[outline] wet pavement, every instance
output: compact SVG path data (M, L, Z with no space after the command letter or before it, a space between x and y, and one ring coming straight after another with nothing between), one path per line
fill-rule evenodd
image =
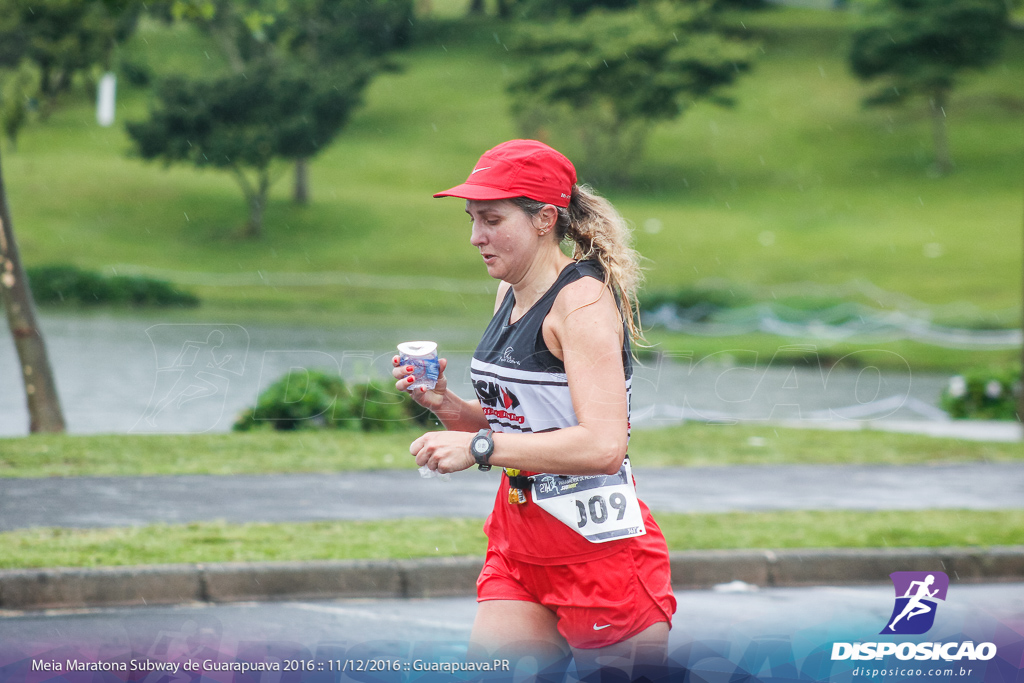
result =
M359 643L370 649L402 648L418 643L424 648L435 647L455 656L463 655L476 609L474 597L430 599L299 601L215 605L206 603L166 607L143 607L63 610L38 613L0 612L0 642L9 646L31 643L37 653L44 652L46 642L84 648L101 647L110 655L123 648L164 658L171 642L204 644L208 651L232 657L247 644L276 642L279 648L315 652L336 647L343 653ZM738 643L764 637L800 640L874 640L893 607L893 586L826 587L766 588L737 592L707 590L675 591L678 604L670 637L670 649L697 641L722 639ZM953 584L929 634L929 639L940 640L955 636L967 621L1017 623L1024 617L1024 583L976 584Z
M234 522L290 522L418 517L485 517L493 504L499 474L495 471L485 474L474 469L452 475L450 482L423 478L414 470L317 474L213 475L0 479L0 531L37 526L84 527L125 526L215 520ZM1007 509L1024 507L1024 463L975 463L955 465L898 466L792 465L635 469L638 494L655 512L716 512L800 509L837 510Z

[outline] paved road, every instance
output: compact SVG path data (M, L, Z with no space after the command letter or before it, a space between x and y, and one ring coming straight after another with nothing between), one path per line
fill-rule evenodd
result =
M0 479L0 531L37 526L92 527L137 525L221 519L231 522L272 522L441 516L484 517L493 503L498 474L472 470L454 475L449 482L422 479L416 471L394 471L311 474L225 476L97 477L28 479ZM795 465L676 468L636 471L639 494L655 512L717 512L792 509L928 509L935 508L1000 509L1024 507L1024 463L927 466L815 466Z
M318 659L382 656L409 658L419 655L454 660L463 656L476 606L472 597L422 600L351 600L217 605L201 604L167 607L104 609L25 614L0 612L0 668L20 651L36 658L65 660L75 654L111 659L132 655L166 660L175 657L232 659L238 657ZM800 658L816 648L830 649L832 641L874 641L894 606L892 586L761 589L753 592L677 591L678 608L669 644L679 658L719 654L737 661L751 653L751 640L788 647ZM1024 619L1024 583L979 585L952 584L945 602L940 605L927 640L993 640L1009 658L1020 653L1021 635L1011 629ZM768 654L768 666L778 665ZM707 680L730 680L721 676Z

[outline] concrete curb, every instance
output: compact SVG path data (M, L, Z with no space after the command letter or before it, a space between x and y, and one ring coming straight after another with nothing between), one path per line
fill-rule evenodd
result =
M478 557L408 560L198 564L69 569L0 570L0 610L28 610L186 603L351 598L412 598L473 595L483 559ZM888 575L895 571L945 571L953 583L1024 581L1024 546L1008 546L987 549L941 548L692 551L671 553L673 586L682 589L701 589L736 580L762 587L888 583Z

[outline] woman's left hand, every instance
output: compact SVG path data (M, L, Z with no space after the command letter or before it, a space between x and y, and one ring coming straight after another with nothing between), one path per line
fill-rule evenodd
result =
M476 463L470 451L470 442L475 434L469 432L449 431L435 431L425 433L410 445L410 453L415 456L417 465L424 466L443 474L465 470Z

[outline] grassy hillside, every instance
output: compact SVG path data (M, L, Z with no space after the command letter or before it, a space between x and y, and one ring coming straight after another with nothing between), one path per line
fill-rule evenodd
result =
M1008 325L1018 319L1024 133L1019 124L1024 102L1018 87L1024 78L1024 35L1014 33L1001 64L966 79L949 104L949 131L957 171L945 178L929 177L930 133L924 102L902 110L864 110L859 103L868 89L851 77L844 62L850 15L785 8L737 18L764 49L753 70L733 88L734 109L699 104L677 121L656 127L632 187L603 189L637 227L637 246L647 257L651 288L676 287L711 278L767 285L804 281L839 283L859 278L935 305L963 299L988 311L1004 311ZM423 23L418 43L399 57L403 70L377 78L348 130L312 164L312 205L300 209L289 204L289 168L282 167L266 219L266 237L256 242L234 237L244 217L241 195L227 174L181 167L168 169L132 158L122 122L144 116L149 92L122 88L117 127L99 129L85 95L73 96L47 124L29 127L15 153L5 147L4 162L23 257L27 265L66 261L93 268L129 264L146 268L233 274L338 271L379 276L436 276L479 284L481 293L448 294L415 285L402 290L334 285L291 287L268 285L193 288L207 302L198 317L317 324L384 324L415 319L434 325L480 325L490 310L493 288L468 240L468 225L458 200L432 200L430 193L461 181L481 151L518 133L507 111L504 85L519 66L504 46L510 26L488 20L470 24ZM224 67L211 45L187 28L146 24L124 52L162 72L211 73ZM456 3L438 3L449 13Z
M851 76L845 64L847 19L841 14L788 12L757 15L748 24L760 37L765 51L752 74L735 89L736 107L731 111L700 105L678 122L660 128L650 146L647 164L635 191L619 202L641 225L648 216L658 216L666 228L656 236L641 234L639 243L644 253L657 255L651 274L651 284L709 277L769 284L808 280L835 284L859 277L934 304L964 299L987 308L1012 307L1019 301L1021 204L1024 132L1019 123L1024 104L1018 85L1024 77L1024 41L1016 36L1000 65L983 74L967 78L949 106L949 134L958 171L945 178L928 177L932 141L926 103L916 102L904 110L862 109L861 99L869 90ZM773 233L773 244L764 247L758 238L765 230Z

